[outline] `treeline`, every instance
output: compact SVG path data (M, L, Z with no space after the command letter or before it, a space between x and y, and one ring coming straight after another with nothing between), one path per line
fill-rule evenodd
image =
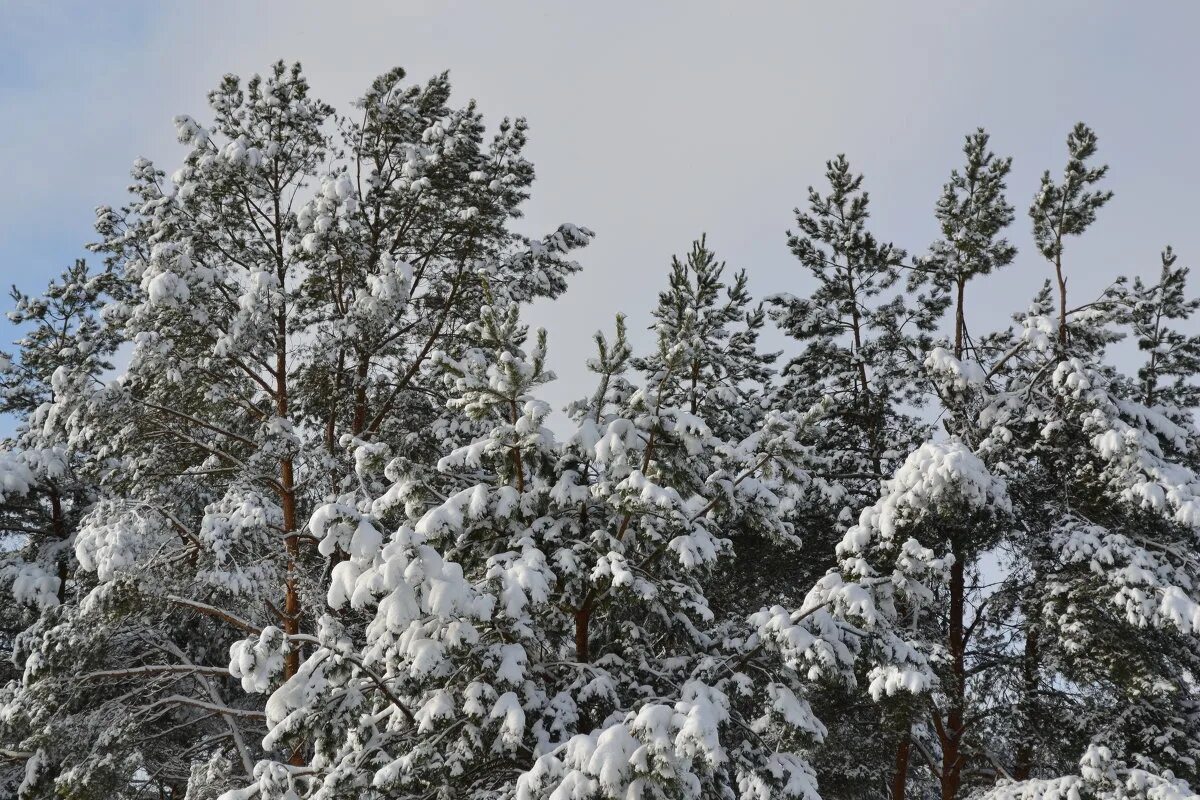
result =
M567 408L569 431L547 427L547 335L520 322L528 302L562 296L592 231L569 223L536 240L513 232L534 179L524 119L504 120L490 137L474 104L452 105L447 75L413 85L399 68L377 78L346 116L312 96L299 67L281 63L245 82L228 75L210 95L209 120L174 119L187 156L172 175L139 159L125 205L97 209L97 263L76 262L39 297L13 292L18 349L0 359L0 404L20 425L0 455L0 627L0 795L23 798L612 798L1146 798L1193 798L1200 781L1200 440L1194 425L1200 352L1186 270L1168 247L1151 276L1117 279L1097 298L1069 294L1073 239L1087 232L1110 197L1093 132L1081 123L1068 134L1065 169L1044 174L1027 214L1048 278L1007 328L988 332L971 323L980 279L1013 263L1010 159L995 155L986 132L973 132L933 208L941 235L914 255L872 235L864 179L839 155L807 197L785 239L812 293L759 299L701 238L671 263L652 318L658 347L634 353L620 314L586 363L596 383ZM1142 365L1126 374L1105 353L1120 338L1135 340ZM765 352L758 339L769 323L790 337L786 353Z

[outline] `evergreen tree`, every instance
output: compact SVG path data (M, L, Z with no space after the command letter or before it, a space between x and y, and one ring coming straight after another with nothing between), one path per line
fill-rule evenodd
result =
M942 234L910 277L910 290L929 286L932 307L937 308L944 297L953 307L953 333L946 345L934 346L924 361L931 391L942 407L942 425L960 451L949 454L930 452L918 463L905 465L921 469L958 470L960 458L977 471L983 466L969 459L979 442L978 414L986 401L985 378L967 328L966 288L974 280L1009 264L1017 252L1002 234L1013 219L1013 209L1003 194L1012 159L998 158L988 149L989 135L981 129L966 137L963 149L965 163L961 171L953 170L934 209ZM944 581L909 599L903 611L911 620L911 635L925 639L924 647L948 654L939 676L939 692L903 714L908 726L917 724L916 732L901 732L890 792L897 800L905 795L915 739L924 757L929 751L940 753L939 764L926 764L938 777L943 798L958 794L968 749L986 750L982 743L969 741L967 715L972 681L987 684L986 660L973 655L981 650L970 638L986 633L980 628L984 578L982 567L1008 518L1003 514L986 521L980 519L981 509L972 506L978 495L967 494L964 507L956 508L953 497L937 498L938 524L914 526L912 533L921 546L949 559ZM887 538L843 549L888 564L897 558L896 543ZM996 511L1007 510L1006 488L992 486ZM975 483L987 483L985 467ZM976 359L968 358L968 347L975 351Z
M653 315L655 332L671 353L670 357L682 360L682 368L671 372L660 390L665 401L702 417L720 440L737 443L755 431L765 411L763 397L777 354L759 353L758 340L766 316L760 306L753 306L745 269L736 272L730 284L725 284L725 262L719 262L703 236L694 242L684 261L673 256L668 289L660 293ZM664 358L657 356L636 361L636 365L652 381L665 370Z
M1200 335L1188 335L1170 326L1189 320L1200 306L1200 299L1186 297L1186 284L1189 271L1186 267L1176 266L1177 256L1169 245L1161 254L1161 266L1158 283L1148 286L1139 276L1134 279L1131 298L1130 327L1139 348L1145 355L1146 361L1137 373L1138 384L1135 396L1140 403L1149 407L1160 405L1166 409L1185 412L1186 416L1175 420L1181 424L1192 419L1191 413L1200 403L1200 389L1188 381L1200 372Z
M0 353L0 410L15 419L18 431L0 449L0 584L12 600L0 605L0 642L7 657L0 669L5 701L16 692L23 674L41 667L23 663L16 656L29 650L39 634L71 613L67 607L88 584L78 580L74 544L80 522L95 501L96 489L87 476L95 454L69 446L65 426L49 412L55 395L68 391L81 380L92 381L113 368L110 360L118 340L113 331L100 324L96 312L106 295L120 289L111 273L91 274L82 259L71 266L38 297L13 289L9 320L23 328L16 360ZM14 745L11 758L0 762L0 766L16 765L14 773L0 772L0 786L13 796L35 792L43 776L37 746L78 733L78 728L60 727L47 715L53 704L0 717L2 739ZM108 720L91 710L92 730L103 730ZM70 652L59 655L60 663L79 655ZM43 724L48 728L42 736L33 735Z
M745 269L737 272L728 286L725 282L725 262L719 262L702 235L684 259L673 257L667 290L661 292L653 314L658 347L652 356L633 360L648 382L658 385L663 402L703 418L715 438L728 447L736 447L757 431L767 411L767 396L777 354L759 352L758 340L765 318L761 305L752 305ZM790 587L803 583L798 539L793 530L752 525L728 532L734 543L734 558L722 561L719 580L710 588L709 598L717 612L747 615L765 604L772 605L788 598L799 600ZM707 477L702 462L697 462L699 481ZM756 529L770 531L769 538L755 534ZM803 502L805 508L817 503Z
M910 288L916 288L926 281L934 291L951 296L954 311L952 355L961 360L971 341L966 324L966 287L970 281L1008 265L1014 258L1017 249L1001 234L1014 219L1014 209L1005 199L1006 179L1011 169L1011 158L998 158L988 149L990 137L982 128L966 137L963 151L967 161L961 171L953 170L936 205L935 211L942 237L933 244L928 255L921 260L910 281Z
M57 605L65 600L68 580L74 570L71 539L79 518L90 504L90 488L76 477L75 460L83 456L67 452L59 425L47 424L46 412L56 390L81 375L95 378L112 367L109 360L115 347L115 336L98 322L96 311L105 293L115 286L110 274L91 275L81 259L50 284L43 296L34 297L12 288L15 309L8 314L10 321L27 329L18 341L19 359L0 355L4 368L0 375L0 411L15 418L19 430L6 449L9 479L3 487L9 499L0 508L0 530L5 538L0 551L19 560L5 566L4 571L21 583L12 590L17 601L37 607Z
M360 103L362 117L331 132L332 108L312 97L299 67L281 64L243 84L231 75L210 95L211 129L184 115L174 121L189 156L170 181L148 161L136 163L130 205L100 210L97 223L109 269L126 287L104 310L105 320L133 349L122 380L105 385L81 376L57 393L49 415L67 428L70 448L97 453L93 479L102 497L82 520L73 549L94 588L25 652L26 677L9 704L15 714L68 716L79 707L103 708L111 733L56 734L50 725L38 735L56 745L35 751L36 768L48 791L83 792L99 771L113 770L127 785L103 789L106 797L147 783L165 796L210 795L253 778L264 711L254 697L232 689L221 666L245 629L278 628L286 638L315 632L331 571L346 553L320 553L302 527L314 507L359 486L355 460L393 448L417 464L454 432L436 426L440 403L427 375L432 352L461 348L463 326L478 317L485 278L497 293L517 301L558 294L577 267L565 254L586 242L591 233L569 225L536 242L507 230L534 177L523 155L525 122L505 122L489 146L475 105L452 108L444 74L421 86L405 86L400 69L380 76ZM302 643L284 652L281 679L292 677L303 660ZM86 679L70 681L68 653ZM68 691L74 702L56 703Z
M898 683L908 692L909 737L900 739L890 795L930 793L948 800L982 789L994 797L1052 797L1056 791L1090 791L1099 796L1149 796L1172 791L1189 797L1186 781L1194 781L1196 705L1194 697L1196 563L1186 554L1195 538L1195 474L1171 454L1190 451L1195 437L1172 421L1179 412L1154 411L1127 397L1127 381L1104 360L1106 346L1132 318L1123 280L1092 302L1072 309L1067 302L1063 238L1083 233L1109 194L1087 188L1105 174L1085 163L1095 152L1095 137L1080 125L1069 138L1070 161L1061 187L1046 180L1033 211L1038 246L1055 270L1059 297L1044 289L1016 332L985 337L970 360L962 299L954 280L956 354L936 346L924 360L951 439L928 441L911 454L838 547L843 567L815 586L807 605L827 600L829 587L857 586L884 613L883 625L848 607L838 617L870 634L856 656L876 681ZM1011 213L999 192L969 191L955 175L938 209L947 239L935 246L924 275L945 280L944 258L956 240L974 242L979 275L1012 258L999 234ZM995 164L992 185L1001 188L1008 163L991 159L980 134L967 142L968 175L982 163ZM955 211L955 195L984 203L970 214ZM953 217L970 220L965 232Z
M1170 421L1182 412L1161 413L1125 396L1125 381L1104 360L1104 349L1131 317L1123 290L1108 291L1099 300L1072 309L1067 301L1063 238L1083 233L1112 193L1091 188L1107 169L1086 165L1096 150L1095 134L1080 124L1068 138L1069 161L1061 186L1046 178L1031 210L1038 247L1054 268L1058 297L1045 291L1015 337L1004 367L1005 385L984 413L992 429L982 447L1007 478L1020 526L1012 541L1010 574L996 592L993 612L1012 628L1007 641L1012 655L1008 678L995 681L1017 712L991 730L1008 742L1011 778L1027 783L996 791L999 797L1019 790L1037 796L1055 784L1035 781L1079 770L1079 786L1129 779L1134 796L1153 796L1156 783L1186 792L1179 780L1196 781L1194 674L1197 646L1194 610L1195 562L1186 554L1196 537L1195 474L1170 454L1193 449L1194 435ZM1114 796L1112 783L1088 789L1098 797Z
M770 404L798 409L821 408L825 422L811 431L820 437L812 441L827 464L824 476L833 488L824 503L807 505L794 522L807 552L800 562L795 588L801 591L836 563L833 553L839 534L878 493L880 483L914 445L926 436L926 425L910 412L923 401L922 355L929 347L928 333L946 305L945 292L918 293L909 301L901 292L906 253L889 243L881 243L868 231L869 197L843 155L826 164L829 193L824 196L810 186L808 210L796 210L798 231L787 235L791 251L817 282L815 290L805 299L785 294L772 298L773 316L783 331L800 343L803 350L789 361ZM893 760L891 740L867 751L848 744L864 730L892 731L900 722L881 723L878 709L859 704L842 688L834 686L820 704L820 714L831 723L831 741L842 743L826 749L831 761L822 767L823 779L849 795L867 791ZM842 715L840 709L851 706L858 710L855 715ZM948 255L941 269L953 269Z
M1113 192L1094 190L1092 186L1103 179L1107 172L1107 165L1089 167L1085 164L1097 151L1096 135L1082 123L1078 123L1067 138L1068 161L1060 183L1055 183L1048 169L1043 175L1040 188L1030 208L1035 243L1040 253L1053 265L1058 291L1058 335L1060 348L1066 349L1068 337L1067 279L1063 269L1062 258L1066 237L1080 235L1094 222L1097 211L1111 199Z
M900 408L915 397L911 371L905 357L916 336L932 323L929 307L907 308L902 295L882 296L900 282L905 252L889 243L881 243L865 228L869 215L869 197L843 155L827 163L828 196L809 188L809 210L796 210L798 233L788 232L788 243L793 253L818 284L808 299L785 295L773 297L774 315L783 330L804 346L785 368L776 402L796 408L808 408L822 401L831 407L836 424L826 445L839 454L841 472L865 476L867 489L873 487L914 437L917 426Z
M484 797L690 797L737 792L742 798L817 797L803 749L824 732L805 703L800 672L744 629L739 637L720 638L703 590L715 563L728 554L729 542L717 532L745 506L779 508L781 490L805 456L785 419L772 414L752 444L718 454L709 428L688 410L668 406L660 389L670 377L638 389L623 376L631 357L620 320L614 342L597 337L599 390L570 408L576 432L560 441L544 425L549 409L530 394L546 379L544 333L529 350L514 306L484 307L480 322L466 328L477 345L459 358L438 355L451 408L485 424L478 437L439 460L437 480L387 467L397 482L380 497L320 507L309 526L326 552L342 547L352 556L336 568L328 599L331 607L375 609L363 638L355 638L334 615L323 617L318 649L268 700L269 745L315 742L308 769L293 771L276 762L259 765L254 790L266 796L427 796ZM235 648L231 669L261 688L279 667L288 638L264 631ZM707 482L693 485L697 462L714 466ZM394 535L383 534L389 511L402 520ZM756 687L751 672L772 678ZM777 618L768 615L759 624L767 631ZM688 362L667 362L667 374Z

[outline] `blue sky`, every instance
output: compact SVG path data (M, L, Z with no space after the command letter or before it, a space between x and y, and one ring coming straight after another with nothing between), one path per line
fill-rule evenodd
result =
M587 391L582 363L592 332L625 310L637 327L646 321L669 260L702 231L731 266L748 268L756 292L804 291L807 283L785 246L784 231L829 157L843 151L866 177L878 234L918 253L937 235L931 208L948 171L959 163L962 136L982 124L999 152L1016 158L1009 192L1019 214L1011 236L1021 249L1015 264L967 299L976 330L1005 323L1009 313L1023 307L1048 272L1032 249L1025 212L1043 168L1061 169L1066 133L1080 119L1096 128L1116 199L1102 211L1094 232L1067 251L1072 293L1082 301L1121 272L1154 272L1160 247L1171 242L1187 265L1200 261L1196 86L1200 5L1180 2L658 3L230 3L30 3L0 1L0 151L5 155L5 192L0 193L0 279L32 291L85 250L95 205L121 202L129 164L143 154L171 172L183 156L169 121L178 112L205 119L204 94L225 72L252 73L280 57L303 62L318 93L342 109L381 71L400 63L415 80L449 68L460 98L476 97L492 122L505 114L526 115L532 126L530 153L540 174L522 228L537 234L564 220L592 227L599 237L581 258L586 268L560 303L532 310L531 319L551 331L551 363L562 379L548 394L556 405Z

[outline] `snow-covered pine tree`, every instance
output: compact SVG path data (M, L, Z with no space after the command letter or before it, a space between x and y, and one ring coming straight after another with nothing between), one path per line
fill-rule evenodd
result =
M858 585L884 613L858 650L877 678L909 689L910 748L900 747L890 796L909 791L954 799L982 789L995 797L1042 798L1092 792L1101 797L1193 796L1181 779L1194 780L1196 628L1196 561L1188 555L1196 540L1196 475L1168 454L1193 449L1196 436L1172 421L1180 416L1128 399L1129 382L1103 361L1104 349L1130 317L1123 280L1095 302L1072 309L1066 301L1063 239L1083 232L1109 195L1090 188L1105 172L1085 165L1096 147L1093 134L1081 125L1069 137L1070 161L1062 186L1048 180L1034 206L1036 240L1055 271L1060 296L1044 291L1018 330L972 347L961 311L953 315L962 358L939 346L925 359L951 440L932 439L912 453L839 546L844 566L812 590L807 605L827 601L829 588ZM973 263L992 268L1010 257L999 235L1011 214L1000 192L969 191L955 176L938 208L947 237L933 252L949 253L956 239L1005 256L994 263L977 254ZM986 139L968 138L968 165L986 156ZM889 671L885 662L900 652L910 658L912 669ZM991 158L994 186L1001 188L1008 163ZM863 617L850 607L837 617L846 624L862 623ZM951 215L967 220L969 236Z
M987 745L971 739L968 716L972 687L988 683L986 660L978 656L986 596L987 566L1008 517L1003 487L992 486L994 509L978 509L976 495L938 497L935 514L941 517L934 525L917 526L910 533L922 546L950 558L945 583L933 586L932 604L920 597L905 607L914 636L925 639L927 648L947 654L939 673L939 690L907 712L918 731L901 737L891 784L892 798L904 798L911 762L924 761L930 750L938 754L937 764L920 764L937 776L941 797L957 796L969 754L988 760ZM1009 264L1017 252L1003 235L1015 214L1004 193L1012 159L997 157L989 148L989 135L981 128L965 138L963 168L953 170L934 209L942 233L910 278L910 287L927 286L933 297L944 294L952 311L952 333L948 341L932 348L924 363L941 410L941 423L957 451L939 465L936 458L925 462L924 468L958 470L958 458L979 468L971 459L982 437L978 423L980 409L987 403L986 378L967 326L967 290L971 282ZM896 558L889 550L898 543L880 541L874 557ZM975 479L981 485L988 483L986 471ZM922 758L914 758L914 736ZM861 555L866 549L851 548Z
M980 564L1003 530L1008 515L1005 485L994 478L973 451L983 372L975 361L964 358L970 342L965 308L969 282L1010 262L1015 252L1001 234L1014 215L1003 194L1010 163L989 151L987 134L981 130L965 138L963 170L953 170L935 209L943 236L916 265L908 283L916 305L930 320L949 305L953 307L953 335L933 345L924 360L912 346L892 355L913 360L899 371L927 370L929 393L937 398L949 441L931 440L918 447L883 485L879 500L863 511L837 548L846 580L878 582L868 590L889 614L889 625L878 628L932 659L937 680L918 680L911 698L882 709L889 730L895 728L890 764L876 764L877 771L890 770L886 790L892 798L904 798L914 780L913 793L957 797L964 760L969 667L968 644L980 604Z
M658 346L652 355L632 361L648 383L660 385L660 396L666 405L682 408L703 418L715 438L734 448L758 430L767 411L766 400L777 354L761 352L757 342L766 316L761 306L753 304L744 268L727 279L726 266L708 246L702 235L684 258L672 257L667 289L661 292L652 314ZM726 532L734 542L734 557L721 562L721 577L708 594L717 614L727 610L741 618L763 606L801 598L794 590L804 583L803 563L798 556L795 536L764 538L753 531L765 529L751 524L744 530ZM702 463L697 463L700 481L707 477Z
M1122 281L1098 300L1073 307L1066 294L1065 238L1085 232L1111 194L1094 188L1107 169L1087 165L1096 152L1096 137L1086 126L1078 125L1068 138L1069 161L1060 184L1046 176L1031 209L1037 246L1054 270L1057 297L1044 293L1011 341L1012 346L993 370L1005 381L982 416L992 431L979 448L1007 482L1017 523L1008 546L1008 574L990 603L1009 664L997 677L993 697L1016 712L991 718L985 727L996 740L1005 742L1008 781L989 793L989 797L1049 797L1062 790L1097 797L1193 796L1199 760L1195 684L1200 625L1195 586L1200 586L1200 567L1193 555L1200 529L1200 478L1172 454L1194 452L1197 436L1177 423L1187 412L1148 406L1126 390L1133 383L1105 362L1105 345L1118 337L1131 315Z
M1199 306L1168 248L1156 283L1119 279L1094 302L1068 298L1065 242L1087 230L1106 201L1093 132L1077 125L1061 181L1046 176L1031 209L1035 242L1054 274L1013 329L975 337L966 314L974 280L1012 261L1004 186L1009 167L976 132L936 206L942 235L897 297L904 255L866 232L868 199L842 157L828 164L830 195L811 194L789 245L818 282L812 298L775 297L772 314L802 346L769 403L759 401L771 358L756 351L761 320L740 273L730 282L702 239L674 268L655 315L659 350L634 360L620 318L612 341L597 335L596 393L570 406L567 436L548 429L546 342L519 322L524 302L561 293L590 232L569 225L536 242L509 232L532 180L523 122L505 122L489 146L474 105L451 107L446 76L410 87L397 69L375 81L349 120L312 97L299 68L281 65L244 85L229 76L211 96L213 126L176 119L189 156L170 180L148 161L136 164L130 204L98 215L107 270L96 276L77 263L39 299L16 293L21 353L0 357L3 410L19 417L18 433L0 452L0 589L0 632L18 667L0 694L0 793L21 798L516 798L520 800L978 797L987 800L1194 800L1200 779L1200 441L1194 429L1200 338L1186 333ZM724 603L731 554L750 539L806 544L797 563L816 583L795 608L776 576ZM1146 360L1135 376L1109 362L1106 348L1130 330ZM109 361L123 344L131 353L125 375L108 382ZM940 424L931 431L912 407L930 401ZM933 340L934 321L953 306L950 334ZM820 540L845 532L836 554Z
M927 303L909 309L900 293L883 296L900 282L906 252L889 243L881 243L865 228L869 215L869 196L862 188L862 175L854 175L844 155L826 163L830 192L824 196L810 186L808 210L795 209L798 232L788 232L789 248L818 284L807 299L782 294L771 298L773 317L787 334L801 343L802 351L785 366L774 402L802 410L823 402L831 408L832 429L826 447L839 455L838 470L848 475L861 475L864 489L871 492L913 440L919 427L901 408L916 397L914 374L907 355L916 337L934 322Z
M1008 612L1008 642L1014 654L992 699L1016 708L1015 714L990 720L989 733L1010 743L1011 776L1019 782L993 790L989 797L1049 797L1069 789L1097 798L1173 796L1193 797L1186 784L1196 785L1200 718L1194 676L1200 663L1197 593L1197 500L1200 482L1188 463L1195 457L1195 430L1176 423L1187 411L1162 405L1150 407L1130 398L1127 389L1135 382L1106 369L1097 352L1088 353L1076 342L1114 336L1126 313L1095 313L1113 305L1107 300L1087 313L1067 316L1070 344L1064 361L1056 353L1057 320L1053 316L1029 319L1024 338L1042 357L1014 365L1008 403L1026 403L1024 416L1007 408L999 413L998 438L1011 439L1011 449L996 448L1012 465L1006 474L1021 528L1012 545L1011 574L995 593L994 613ZM1104 327L1102 334L1089 333L1085 327Z
M966 323L966 287L972 280L989 274L1011 263L1017 250L1002 234L1014 218L1014 209L1005 199L1006 180L1011 168L1011 158L999 158L989 150L990 137L982 128L966 137L964 147L965 163L962 170L954 169L937 202L935 210L941 235L910 276L910 288L916 288L926 283L933 291L948 295L953 312L953 356L963 359L971 343Z
M90 489L76 478L71 459L81 454L69 454L63 446L60 429L45 417L57 385L62 386L81 375L93 378L112 368L110 360L116 343L114 334L99 324L96 311L106 293L116 286L110 273L90 274L85 262L80 259L53 281L41 296L31 296L13 288L11 294L14 304L8 320L23 328L18 358L0 353L0 411L16 421L17 433L4 447L8 478L0 483L7 496L0 508L0 551L11 561L2 568L8 580L19 582L11 590L18 603L40 609L63 602L74 566L71 538L79 518L90 504Z
M24 676L43 668L43 663L25 663L21 656L37 649L37 638L64 618L81 590L73 548L80 521L95 499L95 487L88 481L90 453L68 447L65 426L48 413L52 399L79 381L94 380L112 367L110 360L117 342L114 332L98 323L97 310L106 295L120 289L111 273L92 274L80 259L55 279L39 297L12 288L13 309L7 317L22 330L16 358L0 354L0 410L16 423L16 433L0 448L0 585L8 599L0 605L0 644L6 659L0 667L0 738L6 754L0 760L0 792L8 796L33 796L43 789L45 751L60 741L102 730L108 725L100 710L72 707L70 712L56 714L74 703L69 692L51 692L34 702L12 703ZM77 652L58 652L58 666L68 671L77 668ZM101 792L111 774L96 779L96 790Z
M927 436L926 425L911 410L923 401L922 356L929 346L928 333L946 304L947 293L916 294L911 302L902 293L906 253L892 244L880 243L868 229L869 197L843 155L826 164L829 194L823 195L810 186L807 210L796 209L797 232L788 232L789 248L817 283L809 297L782 295L771 298L773 318L783 331L800 343L802 350L788 362L769 404L776 407L824 409L824 422L808 431L827 464L825 475L837 491L822 504L803 506L793 521L806 546L796 596L837 563L833 552L841 532L878 493L880 481L897 467L904 454ZM872 748L848 745L868 731L887 731L889 736L899 736L899 719L881 723L879 709L858 702L840 686L830 686L818 705L822 716L829 721L831 746L823 751L829 761L820 765L823 782L839 794L854 795L876 785L895 758L893 745L874 737Z
M1055 183L1048 169L1042 176L1040 188L1030 208L1035 243L1039 251L1053 266L1058 292L1058 340L1060 348L1065 349L1069 341L1067 294L1067 282L1062 260L1066 237L1081 235L1095 220L1098 210L1112 198L1112 192L1093 188L1107 173L1107 165L1089 167L1086 162L1097 152L1097 140L1094 133L1084 124L1078 123L1067 138L1068 160L1060 183Z
M704 593L713 565L729 551L720 523L753 505L755 518L788 505L788 483L801 478L808 451L796 442L795 422L774 413L738 448L720 448L699 416L666 404L659 389L685 361L669 357L655 383L638 389L624 376L631 357L620 319L614 342L598 336L598 390L569 409L576 432L560 441L544 426L548 408L530 393L546 379L544 334L529 349L515 307L499 303L466 329L477 344L458 357L436 357L448 385L448 406L482 423L478 437L440 459L437 476L412 472L396 461L386 469L394 483L383 495L323 506L309 526L326 553L340 547L352 555L336 568L316 650L268 702L269 744L311 741L316 747L304 768L263 761L255 784L229 798L311 796L692 798L715 796L754 799L818 796L803 752L823 731L804 702L803 662L838 660L807 633L807 656L781 608L732 637L719 637ZM283 642L274 632L246 640L233 651L238 673L262 677L279 668ZM358 634L343 625L347 606L374 614ZM694 486L698 463L712 465L708 480Z
M786 364L769 405L797 410L823 409L825 423L809 431L820 436L819 447L828 465L826 476L841 490L842 498L832 498L816 517L798 521L810 550L831 553L839 535L834 535L877 495L879 481L897 467L904 454L925 437L928 426L911 411L923 401L922 355L929 347L928 334L945 305L944 295L920 296L910 303L900 288L906 252L889 243L881 243L868 231L869 197L843 155L825 164L830 193L823 195L810 186L808 210L795 209L798 232L788 232L788 247L817 283L808 298L783 293L769 298L772 316L783 332L800 343L801 351ZM813 563L812 581L833 563Z
M292 643L281 655L281 679L295 674L324 605L330 573L347 553L318 551L302 527L314 508L359 487L358 459L396 457L424 466L431 451L459 435L454 421L435 427L441 404L427 369L434 350L459 351L465 323L477 319L485 280L496 294L517 301L558 294L577 265L566 254L589 240L589 231L567 225L542 240L528 241L508 231L534 175L523 155L526 123L505 121L490 145L473 104L452 108L445 74L422 85L404 85L401 69L380 76L360 102L358 121L334 120L331 107L312 97L300 69L281 64L243 84L229 75L210 96L211 128L183 115L174 121L189 156L171 179L144 159L134 167L133 201L121 209L101 208L97 224L110 270L124 280L129 295L107 305L104 319L133 346L128 370L108 386L81 379L57 393L49 414L68 428L70 448L95 452L101 498L83 521L74 545L81 566L98 585L34 646L13 709L72 679L77 698L106 710L109 733L65 737L62 752L38 751L36 769L53 791L81 794L98 770L114 769L126 782L104 796L150 787L164 797L213 796L226 786L252 780L265 715L260 703L228 682L228 649L249 630L276 630ZM305 760L307 744L283 756L298 763Z
M1200 307L1200 298L1188 298L1186 294L1189 269L1177 265L1177 256L1169 245L1161 254L1161 266L1157 284L1148 285L1139 277L1135 277L1132 289L1129 325L1145 361L1138 371L1135 399L1149 408L1160 404L1167 413L1183 412L1185 416L1175 419L1181 426L1193 421L1193 412L1200 404L1200 388L1189 381L1200 373L1200 335L1189 335L1173 326L1189 321Z
M703 236L694 242L686 258L673 257L667 290L660 292L656 308L652 312L655 334L682 363L682 369L670 371L660 390L664 401L704 418L714 435L728 442L740 442L757 428L765 411L763 393L773 372L771 365L779 354L759 352L758 340L765 318L761 305L753 305L745 269L737 271L727 283L725 262L719 261ZM652 382L667 369L662 356L657 354L634 363Z

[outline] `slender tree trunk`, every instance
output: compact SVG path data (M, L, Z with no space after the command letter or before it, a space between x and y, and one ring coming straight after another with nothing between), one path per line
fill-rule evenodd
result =
M296 573L299 548L294 466L292 458L288 456L280 459L280 503L282 511L287 563L283 627L286 634L293 636L299 633L300 602L296 585ZM289 396L287 378L287 320L286 308L280 308L277 319L276 344L276 413L280 419L287 419L289 414ZM283 676L284 680L291 678L298 671L300 654L299 648L293 645L285 656Z
M1020 721L1025 737L1018 745L1016 753L1013 776L1017 780L1026 780L1031 776L1034 757L1034 747L1031 736L1031 732L1036 721L1032 718L1036 715L1037 695L1039 688L1038 673L1040 655L1038 629L1030 624L1028 628L1022 659L1023 694L1021 700L1022 713Z
M52 514L52 528L57 539L63 542L67 537L67 528L58 487L51 483L49 492ZM69 577L66 558L61 555L58 558L57 569L59 584L57 595L60 604L65 603L66 595L66 585Z
M1058 334L1060 346L1065 353L1068 340L1066 279L1063 273L1061 251L1061 237L1059 237L1060 249L1056 253L1054 262L1059 293L1059 329Z
M301 607L296 580L299 545L294 466L292 458L288 456L280 460L280 495L287 560L283 627L286 634L294 636L300 633L299 623ZM277 313L275 343L276 410L279 419L289 419L288 355L288 307L284 298ZM276 274L283 297L286 298L287 274L283 237L283 216L278 187L273 198ZM291 642L284 660L283 679L288 680L298 672L300 660L300 646ZM297 767L305 762L301 745L292 753L289 762Z
M517 491L523 494L525 490L525 481L523 461L521 454L519 444L514 444L510 450L511 459L513 463L516 487ZM519 409L515 400L510 400L510 422L515 427L519 419Z
M575 632L575 653L576 661L582 664L589 663L591 658L590 645L590 620L594 605L590 597L584 601L579 609L574 612ZM578 730L582 732L590 731L594 725L591 709L585 704L581 704L577 722Z
M590 640L589 632L591 609L590 603L575 612L575 638L576 660L581 663L588 663L590 659Z
M300 633L299 622L301 608L296 582L297 560L299 556L299 548L294 469L292 458L288 457L281 460L280 465L281 503L287 562L283 627L286 634L293 636ZM285 655L283 677L285 681L295 675L299 668L300 652L299 647L292 643ZM286 414L286 393L281 404Z
M355 375L355 397L354 414L352 424L352 434L357 437L365 430L367 422L367 379L369 368L369 356L361 355L358 362Z
M697 414L699 409L698 397L697 393L700 375L700 364L699 360L693 360L691 367L690 411L693 414Z
M965 281L961 275L956 280L957 292L956 301L955 334L954 354L957 359L962 359L965 347Z
M889 786L890 790L891 800L904 800L906 794L907 778L912 746L910 722L905 718L905 729L897 747L894 770Z
M854 348L862 394L862 408L863 422L868 434L871 461L876 475L882 471L878 431L872 408L872 401L867 370L864 362L861 357L862 339L861 328L862 324L858 310L856 289L851 266L847 263L847 280L851 301L851 319Z
M1143 405L1153 406L1158 380L1158 363L1159 353L1156 346L1150 354L1143 391ZM1156 342L1160 341L1160 328L1162 313L1160 306L1155 318L1154 333L1152 341Z
M941 793L943 800L954 800L958 795L965 758L962 750L965 713L965 682L966 678L965 659L965 564L961 554L955 552L955 561L951 568L950 583L950 605L948 627L948 642L951 659L952 678L949 686L944 687L948 695L949 704L942 741Z

